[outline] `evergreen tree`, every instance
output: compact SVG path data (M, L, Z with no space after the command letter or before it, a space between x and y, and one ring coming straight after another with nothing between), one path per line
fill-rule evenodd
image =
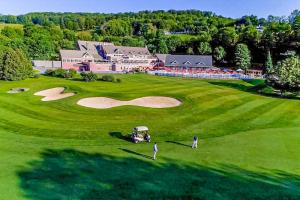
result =
M215 60L219 63L222 63L223 62L225 57L226 57L226 53L225 49L221 46L217 47L214 49L214 51L213 56Z
M187 54L192 55L194 54L193 48L191 47L189 47L186 52Z
M212 53L212 49L210 44L207 42L200 42L200 44L198 48L198 51L200 55L207 55Z
M246 44L238 44L236 48L235 55L235 62L237 66L238 67L244 70L246 70L250 67L251 63L251 56L250 51L247 46Z
M267 74L272 74L274 72L273 65L272 57L270 51L271 50L268 50L267 55L267 57L265 65Z

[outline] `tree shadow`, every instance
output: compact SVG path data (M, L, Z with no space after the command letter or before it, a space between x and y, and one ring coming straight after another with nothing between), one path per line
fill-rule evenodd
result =
M187 147L191 148L191 145L187 145L179 142L173 141L167 141L165 142L170 143L178 145Z
M120 132L109 132L109 135L114 138L116 138L130 142L132 142L132 141L129 137L125 136Z
M153 159L153 157L139 153L132 151L127 149L119 148L121 150L128 153L139 156L149 159Z
M251 87L254 87L252 86L247 86L243 84L239 83L236 83L224 81L217 82L219 81L210 81L209 83L213 85L219 86L223 86L235 89L242 91L249 91Z
M300 98L300 97L294 96L282 96L279 94L274 93L270 93L262 92L261 90L265 87L267 87L263 84L260 84L256 82L248 80L243 80L247 83L252 85L248 86L241 83L236 83L224 81L222 82L221 80L220 82L216 81L213 81L207 82L213 85L226 87L246 92L253 94L262 96L275 98L282 99L292 99L299 100Z
M17 173L20 180L20 186L24 193L24 197L33 200L72 199L86 200L95 199L208 199L300 199L300 176L280 171L276 171L268 173L259 173L245 170L233 165L226 165L218 164L212 167L208 167L199 165L185 164L172 160L165 160L165 162L154 163L131 157L118 157L95 153L88 153L70 149L65 150L47 150L41 153L41 159L29 162L25 168ZM123 151L133 153L129 149Z

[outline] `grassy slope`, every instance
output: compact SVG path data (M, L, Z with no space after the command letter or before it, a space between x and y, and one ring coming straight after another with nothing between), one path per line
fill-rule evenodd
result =
M88 83L44 77L20 82L0 82L0 199L90 199L94 198L113 199L119 197L135 199L145 195L149 198L190 198L201 197L206 199L269 198L276 199L295 197L300 194L300 149L299 145L300 137L300 101L278 99L250 94L228 86L219 81L189 80L141 75L122 75L123 84L99 82ZM112 97L122 100L126 100L150 95L159 95L175 97L183 101L183 106L169 109L154 109L128 106L104 110L95 110L77 106L76 102L83 97L100 96ZM157 141L159 146L159 160L155 163L148 158L151 154L152 144L133 144L123 139L121 135L126 135L135 125L146 125L150 127L153 140ZM58 86L66 86L68 90L77 92L76 96L63 100L52 102L41 102L39 97L33 96L33 92ZM30 92L12 95L4 93L12 87L30 87ZM194 133L201 137L200 148L193 152L189 146ZM249 84L241 81L232 81L232 84Z

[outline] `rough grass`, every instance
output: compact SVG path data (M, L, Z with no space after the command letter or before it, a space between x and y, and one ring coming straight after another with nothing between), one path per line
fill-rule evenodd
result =
M32 199L36 200L61 199L199 199L300 199L300 146L300 101L260 96L242 89L253 86L253 83L240 81L192 80L176 78L158 77L143 75L121 75L122 83L96 82L89 83L45 77L18 82L0 82L0 199ZM125 100L151 95L151 96L168 96L178 98L183 102L183 106L167 109L156 109L127 106L103 110L90 109L75 105L78 100L85 97L102 96ZM125 136L137 125L145 125L150 127L152 140L158 142L159 152L157 161L151 161L152 144L134 144L127 141ZM75 96L62 100L50 102L40 102L41 97L33 96L36 91L63 86L69 91L77 92ZM15 87L29 87L29 92L16 94L7 94L6 91ZM200 139L199 149L194 151L190 147L192 138L196 133Z

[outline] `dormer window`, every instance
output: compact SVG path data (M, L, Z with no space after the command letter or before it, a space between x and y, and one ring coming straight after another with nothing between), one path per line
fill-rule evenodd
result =
M113 51L117 54L120 54L120 50L119 49L115 49L115 51Z
M171 64L175 64L179 63L175 60L171 62Z
M83 54L83 56L84 58L91 57L87 52Z
M205 63L201 62L198 62L197 65L205 66Z
M186 65L191 65L191 62L189 61L187 61L182 64Z

